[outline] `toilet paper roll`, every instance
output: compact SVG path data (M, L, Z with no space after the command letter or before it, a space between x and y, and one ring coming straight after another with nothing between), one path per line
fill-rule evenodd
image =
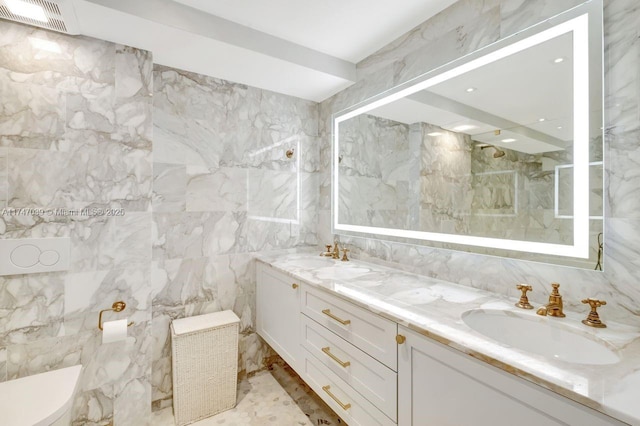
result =
M123 318L122 320L110 321L103 323L102 344L108 343L126 340L127 336L128 320Z

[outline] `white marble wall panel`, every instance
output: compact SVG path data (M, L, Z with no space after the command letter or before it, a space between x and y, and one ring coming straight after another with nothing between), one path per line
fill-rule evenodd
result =
M250 252L316 244L316 216L318 197L319 142L317 104L213 78L160 66L154 66L154 152L153 215L152 314L153 354L151 379L153 407L158 408L170 406L172 393L169 324L173 319L230 309L240 317L239 371L250 372L263 367L263 359L273 354L255 332L255 272ZM291 149L295 153L288 159L285 152Z
M154 162L154 175L153 198L152 208L154 213L179 212L186 210L187 174L186 166L179 164L173 164Z
M8 188L7 183L7 173L8 167L7 154L7 149L3 148L0 148L0 209L5 208L6 206Z
M351 214L360 210L392 210L398 208L398 198L396 188L392 185L384 182L377 178L353 176L341 176L340 183L340 213L342 217L340 222L360 224L359 222L354 222L350 220Z
M13 277L0 277L0 347L6 347L12 344L20 344L42 338L55 336L62 332L61 324L64 311L64 278L62 273L45 274L25 275Z
M453 60L459 57L472 52L495 41L499 38L500 18L498 8L492 8L487 12L477 16L471 21L447 33L438 40L408 54L399 64L395 64L395 72L394 79L396 83L403 82L422 74L426 68L431 69Z
M110 314L115 318L126 317L135 323L143 323L150 320L150 304L151 300L150 273L148 263L144 265L132 265L127 268L73 273L66 275L64 286L64 318L65 334L69 335L83 331L92 331L97 327L96 316L100 310L110 308L113 301L123 300L127 303L126 311L120 315Z
M245 221L246 213L220 212L189 212L185 213L159 213L153 215L153 260L180 258L195 258L213 255L246 251L246 233L243 225Z
M65 128L64 94L59 92L55 87L18 82L11 79L3 78L0 84L0 90L3 94L2 115L0 122L0 134L2 134L2 144L6 146L16 145L19 140L38 146L47 147L53 141L63 139Z
M586 297L597 297L607 300L608 304L601 314L611 319L640 326L640 274L637 261L640 256L640 241L637 235L640 231L640 197L637 193L640 164L640 113L640 42L637 23L640 18L640 8L635 0L604 0L605 82L605 222L604 273L599 272L427 247L414 246L363 238L339 238L354 249L354 256L383 262L422 274L517 297L516 283L527 282L535 286L530 298L536 303L546 302L551 281L561 283L566 309L583 312L585 308L579 301ZM353 105L425 71L552 16L564 9L579 4L580 0L561 2L546 0L464 0L458 2L358 64L359 82L322 103L320 107L322 144L320 153L321 165L320 210L318 216L318 240L332 241L329 198L330 190L331 114Z
M212 170L201 166L194 166L188 165L186 170L187 176L186 209L191 212L204 211L246 211L248 202L248 181L248 169L223 167Z
M0 182L2 207L59 209L56 214L18 215L5 211L0 217L0 238L71 237L71 261L69 272L6 276L0 280L0 345L3 355L0 377L12 379L81 363L85 369L74 410L74 424L109 424L119 413L113 402L126 400L131 406L150 407L150 393L127 388L129 383L139 381L148 385L151 372L151 302L150 298L152 161L151 156L152 59L148 52L83 37L72 37L4 21L0 25L0 87L4 98L0 110ZM97 323L98 310L108 307L117 300L124 300L128 305L125 314L135 322L124 345L102 345ZM47 39L58 47L59 53L38 49L29 41L35 38ZM118 425L146 424L138 418L131 418L122 403ZM122 209L114 217L104 209Z
M95 389L90 391L80 392L76 395L73 407L74 417L73 425L83 425L94 426L108 424L109 420L104 419L113 419L113 399L109 397L100 389Z
M301 185L302 176L297 172L265 170L263 169L249 169L247 178L246 193L248 205L248 211L249 215L277 219L286 219L297 220L298 212L298 207L299 189Z
M231 308L241 319L239 370L249 372L263 367L263 359L274 354L255 333L255 276L251 251L317 244L318 171L319 167L318 104L195 74L153 66L149 52L82 37L70 37L2 21L0 25L0 88L4 96L0 113L0 206L70 209L123 209L124 215L87 214L26 216L4 215L0 218L0 238L71 237L71 264L69 272L3 277L0 281L0 381L80 363L86 367L74 409L74 424L148 425L152 399L161 403L171 399L169 322L173 319ZM124 344L102 345L96 325L98 312L120 298L128 304L123 314L134 323ZM59 54L37 50L29 43L29 37L45 38L60 46ZM249 209L261 217L283 219L271 222L250 217ZM284 155L287 149L295 150L291 160Z
M541 18L554 16L566 10L584 3L584 0L564 0L560 2L552 0L507 0L500 2L500 37L504 37L513 34L539 22Z
M406 33L357 64L358 80L366 78L380 70L405 58L408 54L429 44L441 41L442 35L447 33L456 32L461 39L466 38L467 32L466 27L473 25L478 17L490 12L501 4L501 0L459 0L450 7Z
M8 199L11 206L17 207L82 209L95 205L111 208L125 207L129 210L145 211L149 207L152 178L151 151L122 149L120 143L109 143L96 146L80 146L68 152L21 149L12 149L9 154L10 164L8 171Z
M0 382L3 382L7 380L7 372L6 368L7 354L6 348L0 348Z
M114 425L123 424L141 425L152 424L151 415L151 385L149 379L145 377L141 377L129 381L124 389L116 395L114 402Z

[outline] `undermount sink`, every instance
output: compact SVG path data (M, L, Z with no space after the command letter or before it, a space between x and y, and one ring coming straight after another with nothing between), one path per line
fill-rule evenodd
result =
M358 277L371 272L368 268L359 267L336 264L336 265L319 269L315 272L317 277L323 279L350 279Z
M511 311L493 310L470 310L462 314L463 322L474 330L500 343L549 358L576 364L601 365L613 364L620 361L618 355L595 337L588 337L569 330L554 322L563 320L544 317L539 318L528 316L520 315Z
M337 260L327 258L323 258L317 257L319 258L309 258L293 260L288 262L289 266L306 269L308 268L310 269L321 268L325 267L334 266Z

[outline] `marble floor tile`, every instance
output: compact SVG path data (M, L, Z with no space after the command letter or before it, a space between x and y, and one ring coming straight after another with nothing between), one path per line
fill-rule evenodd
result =
M342 425L346 425L320 397L285 363L281 362L272 364L269 368L271 374L309 419L312 425L327 425L331 426Z
M320 425L338 425L343 424L340 420L304 383L288 366L274 365L270 371L261 372L247 379L243 379L238 385L238 401L235 408L192 424L194 426L203 426L226 425L230 426L269 425L305 426ZM156 426L170 426L175 425L171 406L153 413L152 424Z

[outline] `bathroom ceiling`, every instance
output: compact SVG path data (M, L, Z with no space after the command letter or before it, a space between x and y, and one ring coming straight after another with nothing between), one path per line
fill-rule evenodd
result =
M353 63L360 61L421 23L454 2L455 0L323 0L271 0L267 1L245 0L173 0L175 1L240 24Z
M450 5L456 0L289 0L67 0L73 2L80 34L153 51L155 63L220 78L314 101L321 101L354 83L356 79L356 68L355 64Z

